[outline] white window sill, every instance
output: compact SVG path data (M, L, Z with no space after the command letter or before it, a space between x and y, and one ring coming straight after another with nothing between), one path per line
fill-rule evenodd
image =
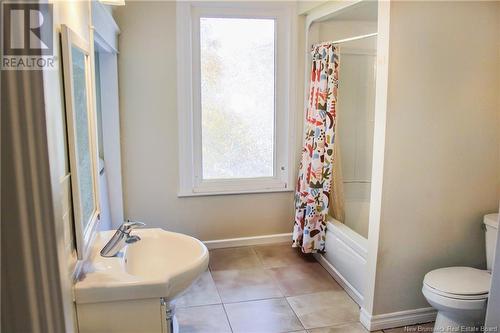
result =
M226 190L217 191L203 192L183 192L185 191L178 192L177 196L178 198L189 197L212 196L231 195L254 194L270 193L289 192L293 192L296 190L289 188L275 188L273 189L263 189L241 190L228 191Z

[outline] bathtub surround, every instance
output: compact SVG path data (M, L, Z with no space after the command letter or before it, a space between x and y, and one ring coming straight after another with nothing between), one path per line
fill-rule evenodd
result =
M343 43L340 50L340 56L342 63L339 73L339 89L338 104L339 116L337 120L338 131L337 136L340 148L343 154L342 162L345 202L345 220L339 220L364 237L368 237L369 212L373 149L374 108L375 104L376 41L377 35L366 39Z
M347 225L336 220L329 215L327 218L327 227L325 253L321 254L314 254L317 260L335 279L353 299L357 303L362 307L366 291L367 257L367 246L368 240L363 237L354 231Z
M333 177L335 190L332 194L330 212L327 217L325 253L315 255L318 261L359 305L363 306L366 289L367 263L368 209L370 202L370 185L372 168L373 122L375 87L375 59L377 52L377 2L362 2L358 5L333 14L327 10L316 13L317 21L309 22L310 26L306 26L308 41L315 43L326 40L335 42L339 49L339 55L342 64L339 68L339 86L336 109L337 110L335 140L335 172ZM345 214L339 214L342 208ZM339 209L338 204L344 204Z
M339 64L338 49L332 43L328 43L313 46L311 53L312 59L310 88L308 105L306 110L304 146L302 150L302 159L300 163L295 199L295 217L293 237L293 247L301 247L304 253L313 253L323 251L325 246L326 216L329 210L330 193L332 189L332 181L335 170L334 150L336 110L338 83L338 70Z
M350 41L339 44L339 55L342 64L339 70L339 84L336 126L336 170L341 169L342 175L341 179L344 217L330 208L330 215L339 221L345 224L366 239L368 234L371 178L373 150L373 142L376 58L377 48L377 35ZM377 33L377 24L376 5L365 5L364 17L355 17L357 9L350 9L345 12L344 17L333 17L332 19L313 23L309 31L309 37L312 42L340 40ZM339 176L337 171L333 176ZM366 13L373 13L369 17ZM355 18L364 20L351 20Z

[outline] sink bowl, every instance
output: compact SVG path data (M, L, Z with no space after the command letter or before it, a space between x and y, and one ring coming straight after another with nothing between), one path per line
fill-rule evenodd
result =
M206 247L201 241L189 236L164 230L159 228L135 229L132 234L140 236L141 240L135 243L127 245L115 257L107 258L100 256L99 251L112 236L114 231L100 232L97 236L90 257L83 267L79 279L74 286L75 300L77 304L105 302L124 300L159 298L171 300L188 288L207 268L209 255Z

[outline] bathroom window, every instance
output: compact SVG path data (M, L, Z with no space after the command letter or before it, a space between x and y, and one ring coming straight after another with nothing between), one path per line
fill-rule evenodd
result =
M200 18L200 63L202 155L202 165L201 176L205 179L220 179L272 177L274 160L275 68L275 46L274 19L222 18Z
M291 158L290 136L291 130L290 93L293 71L291 53L291 9L289 4L276 5L241 3L226 8L210 3L178 3L178 17L187 17L178 23L178 92L180 156L180 196L240 193L286 191L293 190L289 169Z

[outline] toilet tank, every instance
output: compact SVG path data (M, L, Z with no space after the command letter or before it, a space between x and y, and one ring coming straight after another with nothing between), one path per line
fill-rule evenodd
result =
M483 220L485 228L486 251L487 265L487 270L492 270L492 265L493 265L496 247L497 235L498 235L499 215L498 213L491 214L485 215Z

